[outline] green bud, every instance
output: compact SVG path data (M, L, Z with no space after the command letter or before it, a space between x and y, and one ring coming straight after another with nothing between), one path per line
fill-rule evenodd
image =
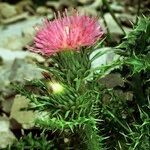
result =
M63 92L64 90L64 86L60 84L61 83L54 81L50 81L52 82L48 82L48 88L53 91L51 92L54 94L59 94Z

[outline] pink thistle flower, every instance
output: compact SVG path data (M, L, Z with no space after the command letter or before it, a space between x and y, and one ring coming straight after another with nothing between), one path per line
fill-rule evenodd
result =
M45 20L43 25L39 27L37 27L37 32L34 39L34 48L29 49L35 52L39 52L45 55L51 55L58 52L65 50L79 50L80 47L85 46L89 46L93 45L96 41L100 39L104 33L101 27L96 18L93 18L85 15L81 15L77 12L70 16L67 15L67 11L66 10L62 18L59 11L58 13L58 17L57 18L55 14L55 19L52 21Z

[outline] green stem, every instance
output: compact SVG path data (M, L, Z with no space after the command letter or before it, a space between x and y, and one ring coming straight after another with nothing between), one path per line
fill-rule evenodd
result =
M115 121L119 123L129 134L130 132L130 130L123 124L121 122L118 118L107 109L106 109L108 113L111 117L115 119Z
M136 99L138 104L140 105L144 105L144 101L145 97L143 91L142 83L141 78L139 73L133 75L133 78L132 83L133 81L132 88L135 96L135 100Z
M97 135L97 133L96 129L95 129L91 126L93 125L87 124L84 129L84 132L86 136L86 140L87 150L103 150L101 142L103 140L101 140L99 135Z
M116 17L113 11L109 5L110 4L106 1L108 0L102 0L103 4L106 6L110 13L112 17L116 22L118 26L119 26L122 31L125 36L126 34L121 24Z

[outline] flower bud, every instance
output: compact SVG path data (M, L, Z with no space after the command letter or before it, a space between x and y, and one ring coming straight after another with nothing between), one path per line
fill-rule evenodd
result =
M54 81L50 81L49 83L48 81L48 88L51 92L52 91L53 94L60 94L64 92L64 86L58 82Z

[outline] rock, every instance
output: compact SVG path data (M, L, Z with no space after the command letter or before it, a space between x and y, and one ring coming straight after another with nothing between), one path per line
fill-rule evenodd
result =
M103 6L103 4L102 0L96 0L90 5L91 9L94 9L99 8Z
M89 4L90 4L95 0L77 0L78 2L84 5Z
M53 1L48 1L46 2L46 6L49 6L47 7L52 8L56 10L56 11L59 10L63 10L64 6L67 7L73 6L72 7L72 8L77 6L77 1L71 0L61 0L58 2L55 0L51 0Z
M26 12L24 13L10 17L6 19L1 19L1 23L4 24L8 24L16 22L20 20L23 20L28 18L28 13Z
M123 6L120 5L116 3L112 3L111 5L111 9L115 12L123 13L125 11Z
M90 59L91 59L97 55L99 52L100 54L97 58L93 60L92 65L91 63L92 68L100 67L100 66L109 64L113 61L117 59L119 56L120 55L115 54L112 49L113 48L108 47L102 48L96 50L90 55Z
M18 2L15 6L16 6L16 11L17 9L18 14L21 14L26 11L32 14L36 13L35 12L32 7L33 7L33 4L31 0L22 0Z
M98 8L102 7L103 4L101 0L94 0L96 1L88 0L79 0L82 1L84 3L91 3L91 4L80 6L77 7L77 10L82 14L87 14L92 16L96 16L96 18L98 14L97 9Z
M41 15L51 14L53 14L53 11L49 8L42 6L41 6L37 8L36 12ZM53 16L54 15L52 15L52 16Z
M96 50L90 55L91 65L91 70L93 70L93 72L91 72L87 78L87 80L91 80L93 77L92 78L94 72L95 73L99 73L99 77L101 77L101 78L106 76L107 75L113 70L119 67L117 66L112 67L114 68L108 69L106 70L108 71L103 72L102 73L103 69L101 71L100 67L102 67L106 65L111 65L112 62L117 60L120 56L114 53L114 50L110 47L103 47L105 48L100 48Z
M47 14L47 8L43 6L41 6L37 8L36 12L41 15L43 15Z
M13 144L13 143L16 139L16 138L12 132L10 131L9 126L9 120L8 119L4 117L0 117L0 149L4 149L5 148L9 145Z
M19 82L24 82L26 78L27 79L33 79L37 78L38 79L42 78L41 70L36 66L32 64L27 61L23 60L24 59L27 57L31 60L35 59L42 62L45 60L40 55L31 53L29 52L14 52L6 50L2 51L1 49L0 51L0 55L3 59L3 61L4 65L0 66L0 90L6 87L7 86L9 86L10 82L18 81ZM25 70L27 71L24 71Z
M6 99L2 101L1 106L2 104L2 109L5 113L9 114L12 106L13 102L12 100L6 100Z
M54 17L54 13L51 8L43 7L45 6L41 6L37 8L36 13L43 16L44 15L45 17L45 14L48 18L49 19L53 19Z
M1 67L0 68L0 83L1 87L0 85L0 91L1 91L7 86L10 84L9 78L10 72L8 68L3 66Z
M110 13L106 13L104 16L105 20L107 24L107 26L111 34L111 35L115 36L115 35L119 36L117 35L123 35L123 32L120 28L116 22L112 17ZM131 29L127 27L123 27L124 30L127 34L130 30L131 32ZM116 16L117 17L118 17L117 13Z
M48 1L46 2L46 6L47 6L51 8L56 8L54 9L59 10L61 5L61 3L56 1Z
M3 65L3 59L0 55L0 66Z
M123 87L124 86L124 82L123 79L122 79L120 74L116 73L112 73L105 76L105 77L100 79L99 82L104 85L107 89L113 88L117 86L119 86Z
M129 27L133 28L133 25L136 21L136 15L132 15L125 13L127 14L123 13L119 15L118 18L120 19L121 23L127 27Z
M36 53L34 53L27 51L14 51L14 52L8 49L2 48L0 48L0 58L2 59L2 63L4 64L8 64L9 63L11 65L15 59L24 59L26 58L35 60L40 63L44 63L45 61L44 57L43 57L40 55Z
M27 52L23 51L12 51L8 49L4 48L0 48L0 57L2 58L3 62L3 64L8 64L9 62L9 65L13 65L12 64L15 59L23 59L28 56L32 56L32 54L31 53L26 51Z
M16 15L17 13L16 9L14 5L12 5L5 3L0 3L0 13L3 18L10 18Z
M77 9L80 13L81 14L87 14L93 16L97 16L97 12L94 8L93 10L90 6L81 6L83 7L79 6L78 5Z
M13 36L7 38L6 40L7 40L5 44L4 42L5 45L3 46L6 46L7 50L8 49L14 50L23 49L24 45L25 47L24 43L27 43L23 41L26 40L26 39L22 37L23 38L19 38L21 37L16 35L15 39ZM9 43L6 43L8 42L9 40Z
M32 42L34 34L35 33L34 30L33 26L38 23L39 23L43 22L40 20L43 18L39 17L31 17L21 22L18 22L14 24L9 25L5 26L8 28L0 28L0 46L1 47L12 50L22 50L23 48L23 47Z
M40 55L36 53L34 53L28 52L28 54L26 58L31 60L31 59L40 63L44 63L45 62L45 58Z
M11 71L9 76L9 80L12 82L24 82L26 80L30 80L42 78L41 70L32 64L28 64L25 60L19 59L15 59L15 60L11 68Z
M34 126L35 114L33 111L20 110L20 109L27 108L29 104L29 99L25 98L25 97L20 95L16 95L15 100L14 98L14 103L13 103L10 115L10 119L11 118L15 119L18 123L22 124L23 128L28 129L26 128L30 128Z
M7 132L9 129L9 119L5 117L0 117L0 132Z

